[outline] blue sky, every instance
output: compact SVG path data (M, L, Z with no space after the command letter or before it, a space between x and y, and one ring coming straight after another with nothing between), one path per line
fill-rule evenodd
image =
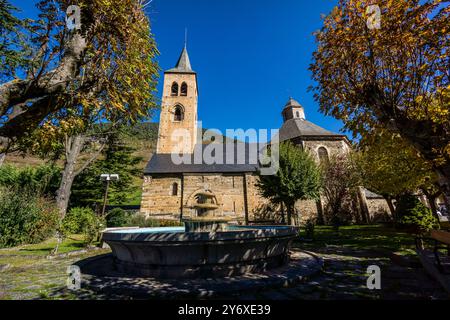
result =
M221 130L239 128L247 129L252 128L279 128L282 124L281 111L289 96L295 97L304 107L307 119L329 130L337 132L343 127L342 123L331 117L326 117L318 111L318 104L314 101L312 92L308 92L308 87L312 84L311 75L308 69L316 45L312 33L321 27L321 14L327 14L337 4L337 0L308 1L304 0L229 0L225 1L213 0L154 0L147 11L152 21L152 27L160 52L158 60L162 70L169 69L175 65L184 43L184 29L188 28L188 49L193 69L198 73L199 89L199 117L205 128L216 128ZM23 10L21 16L35 17L36 12L31 1L15 0L12 3ZM155 115L154 121L159 121L159 115ZM162 80L161 76L159 86L161 90Z

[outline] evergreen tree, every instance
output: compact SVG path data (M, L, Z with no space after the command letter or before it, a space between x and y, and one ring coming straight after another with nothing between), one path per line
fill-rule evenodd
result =
M125 144L120 133L115 133L109 138L107 147L102 158L96 161L75 179L70 200L71 207L78 206L82 206L99 207L103 200L105 189L104 183L100 179L101 174L119 174L119 181L115 181L110 184L108 195L108 203L121 204L129 200L131 196L135 193L137 188L133 183L134 179L141 175L141 169L137 166L143 158L132 155L135 149Z
M0 0L0 82L15 76L15 69L23 65L26 61L26 47L23 42L24 30L27 21L22 21L14 16L13 13L19 10L10 4L5 0Z

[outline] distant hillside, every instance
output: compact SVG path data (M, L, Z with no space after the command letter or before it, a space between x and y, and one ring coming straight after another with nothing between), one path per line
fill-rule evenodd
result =
M158 123L153 123L147 122L145 123L139 123L129 128L129 133L124 139L124 143L134 148L134 155L142 158L142 160L139 164L139 169L143 171L147 163L155 151L156 147L158 132ZM46 163L47 161L31 155L22 155L17 153L7 154L5 163L19 167L34 166ZM120 205L139 205L140 203L142 180L143 182L143 176L136 178L134 183L138 190L135 194L131 195L131 200L128 202ZM62 161L58 161L57 165L63 166ZM207 131L203 128L203 132ZM231 141L227 137L227 141ZM115 205L112 202L111 205Z
M148 122L144 123L139 123L130 128L129 137L124 138L124 142L136 149L134 154L143 158L141 165L143 168L150 158L156 147L156 144L158 132L158 123L151 123ZM12 153L7 155L5 163L20 167L29 166L33 166L45 163L47 161L31 155L22 155L18 153ZM59 161L58 164L63 165Z

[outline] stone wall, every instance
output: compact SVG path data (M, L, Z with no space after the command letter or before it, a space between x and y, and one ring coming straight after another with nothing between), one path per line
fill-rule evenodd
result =
M296 203L295 208L300 218L299 223L303 223L312 218L317 218L318 216L318 211L316 201L312 200L301 200Z
M385 199L381 198L367 198L367 203L371 220L371 221L375 222L379 221L383 221L387 220L390 215L390 210L388 205Z
M258 189L256 185L259 179L256 174L246 174L247 190L248 205L249 217L250 222L254 220L257 213L264 209L270 202L266 199L261 196Z
M245 212L244 201L244 196L243 175L211 174L194 175L196 174L185 174L184 179L184 205L183 216L196 216L196 213L192 206L195 202L195 196L198 192L205 191L209 191L215 195L219 208L212 213L216 216L225 216L234 218L243 217Z
M181 211L181 176L172 176L155 177L147 176L144 177L142 198L141 201L141 213L150 216L158 218L178 218ZM172 196L172 187L175 182L178 186L178 191L176 196Z
M307 149L314 157L319 164L319 159L318 152L319 148L324 147L327 151L329 157L340 154L348 154L350 150L348 144L343 140L307 140L303 142L306 151Z
M196 212L193 207L196 201L195 196L200 192L208 191L215 195L215 201L220 207L212 212L216 216L225 216L242 220L245 216L245 195L244 181L247 181L248 195L251 203L249 207L249 212L260 202L254 186L255 180L251 174L249 179L245 180L243 174L184 174L184 176L146 176L143 185L143 192L140 212L148 216L166 218L175 217L179 218L181 205L181 201L183 201L183 217L196 216ZM171 196L173 182L178 184L180 191L177 196Z

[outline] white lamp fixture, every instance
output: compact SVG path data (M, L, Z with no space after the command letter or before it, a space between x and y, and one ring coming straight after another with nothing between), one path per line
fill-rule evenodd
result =
M106 182L106 185L104 197L102 212L102 216L104 216L107 202L109 186L110 181L118 181L119 179L119 175L117 174L101 174L100 176L100 180Z
M101 174L100 179L103 181L118 181L119 179L119 175L117 174Z

